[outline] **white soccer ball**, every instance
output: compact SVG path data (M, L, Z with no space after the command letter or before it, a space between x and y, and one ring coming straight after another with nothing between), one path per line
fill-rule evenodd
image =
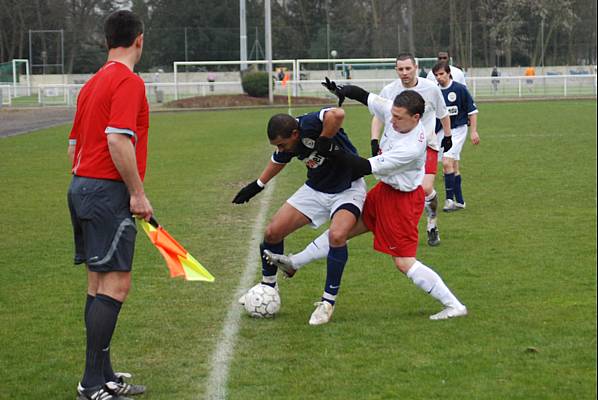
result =
M330 55L334 58L336 58L338 54L338 53L336 50L332 50L330 53Z
M270 286L259 283L253 287L246 293L244 305L245 309L251 317L258 318L271 318L279 311L281 304L281 300L278 291Z

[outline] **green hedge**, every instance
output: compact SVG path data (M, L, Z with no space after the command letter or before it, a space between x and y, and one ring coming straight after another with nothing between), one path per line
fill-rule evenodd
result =
M264 97L268 96L268 72L252 72L245 75L242 79L242 85L244 92L253 97Z

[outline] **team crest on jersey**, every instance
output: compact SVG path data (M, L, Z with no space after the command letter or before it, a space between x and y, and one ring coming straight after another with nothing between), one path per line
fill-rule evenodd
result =
M425 132L422 130L419 131L418 140L419 142L423 142L425 139Z
M314 140L310 138L305 137L301 139L302 143L308 148L313 149L315 146L315 140Z
M447 98L450 102L454 102L456 100L457 96L455 92L449 92L447 96Z
M309 155L309 156L302 160L308 168L309 168L313 169L318 167L324 163L325 159L324 157L320 155L315 151Z
M453 116L458 115L458 106L454 105L456 106L451 106L447 107L447 110L449 114L449 116Z

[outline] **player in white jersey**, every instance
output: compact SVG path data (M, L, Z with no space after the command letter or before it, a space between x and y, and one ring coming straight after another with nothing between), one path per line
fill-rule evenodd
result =
M422 122L425 128L428 141L426 168L426 175L424 179L423 188L426 195L425 207L427 215L427 227L428 245L435 246L441 243L437 223L438 196L434 188L434 183L437 170L439 145L435 133L436 119L440 120L444 129L445 136L442 142L442 147L446 150L452 146L449 115L440 90L437 85L427 79L420 79L417 75L417 66L415 58L409 52L398 55L396 62L396 70L399 78L383 88L379 95L392 100L401 92L408 89L418 92L424 99L426 104ZM376 153L376 148L383 123L375 115L371 124L371 133L372 153Z
M452 80L461 84L467 86L465 77L464 73L460 68L450 65L450 73ZM437 58L438 62L442 62L449 63L449 56L448 52L439 52ZM431 69L427 75L427 79L437 83L436 77Z
M467 315L467 309L452 293L437 273L416 259L418 240L418 223L423 211L424 195L422 187L427 145L425 128L420 120L425 111L425 102L420 94L412 90L402 91L393 101L367 92L361 88L353 85L337 86L327 79L325 86L339 97L339 106L346 96L367 105L371 112L393 129L386 129L380 142L380 154L367 159L348 153L338 153L337 157L357 175L372 174L380 181L368 192L362 214L348 235L352 237L371 231L374 237L374 249L391 256L397 268L413 281L413 283L442 303L445 309L429 317L432 321ZM289 276L293 276L299 267L309 262L326 256L329 246L328 234L324 232L303 251L295 256L287 256L265 252L267 260L281 269Z
M480 139L477 130L477 118L478 110L471 95L465 86L453 81L451 77L451 71L447 63L437 63L432 70L436 77L450 115L453 140L453 145L449 151L441 154L442 160L446 196L443 211L447 212L465 209L465 202L463 198L461 186L461 175L459 169L460 154L467 137L468 125L472 143L478 146ZM436 129L439 138L443 136L442 129L437 123Z

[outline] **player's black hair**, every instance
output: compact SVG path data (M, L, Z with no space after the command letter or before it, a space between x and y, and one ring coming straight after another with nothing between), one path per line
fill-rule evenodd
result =
M289 138L294 130L298 128L298 123L296 119L290 115L286 114L276 114L270 118L267 128L267 132L269 140L273 140L280 137L284 139Z
M139 17L131 11L125 10L118 10L109 15L104 24L104 32L108 49L123 47L130 47L138 36L143 33L143 24Z
M419 114L421 118L425 110L425 101L421 95L415 91L411 90L405 90L395 97L393 104L394 107L398 107L405 108L411 116L412 115Z
M436 74L437 71L443 70L450 75L451 71L449 64L446 62L438 62L432 69L433 74Z
M400 53L397 57L395 63L399 61L411 60L415 66L416 64L417 66L417 62L413 54L409 53Z

